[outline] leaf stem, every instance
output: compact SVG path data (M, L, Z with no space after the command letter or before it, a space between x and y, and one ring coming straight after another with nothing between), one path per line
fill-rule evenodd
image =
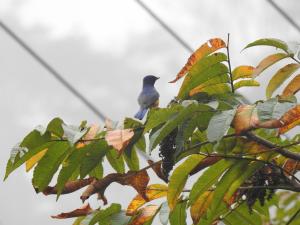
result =
M233 82L233 77L231 68L230 55L229 51L229 47L230 33L228 33L227 38L227 43L226 47L227 53L227 59L229 70L229 74L230 78L231 90L233 94L235 92Z
M291 223L297 216L300 212L300 207L296 212L289 220L286 224L287 225L291 224Z

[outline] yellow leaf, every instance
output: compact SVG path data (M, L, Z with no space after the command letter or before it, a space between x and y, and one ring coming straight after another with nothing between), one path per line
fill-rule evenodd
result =
M276 72L276 73L271 79L267 87L266 92L266 97L269 98L270 98L275 90L288 78L298 69L300 68L300 65L298 64L292 63L285 66Z
M282 94L283 97L286 97L294 95L300 90L300 74L296 76L289 82L289 83L284 90Z
M234 90L236 90L242 87L247 87L256 86L260 86L259 82L258 82L254 80L243 80L236 82L234 85Z
M218 94L230 92L231 91L229 87L226 83L217 83L219 84L214 84L208 85L204 87L203 86L199 87L199 86L193 89L189 92L189 95L192 96L196 94L201 92L205 92L210 95L214 94Z
M197 224L199 220L206 212L212 201L214 193L213 191L207 191L200 195L199 197L193 205L191 206L190 211L192 219L194 224Z
M105 139L107 141L108 145L110 145L112 146L121 153L124 149L129 143L129 142L134 135L134 133L132 129L122 129L124 130L119 129L117 130L108 131L106 134Z
M160 184L151 184L153 185L149 185L146 190L146 195L149 201L166 196L167 195L167 191L168 189L166 185ZM139 194L131 201L127 208L126 214L129 215L134 215L138 209L139 208L147 202L143 197Z
M253 72L253 77L257 77L260 74L266 69L270 66L274 64L284 58L288 57L288 54L284 53L279 53L275 54L268 56L261 61L258 65Z
M226 45L224 41L222 39L218 38L213 38L215 39L211 39L207 42L198 48L189 58L187 62L177 75L175 79L172 81L170 81L170 83L174 83L180 79L182 77L188 72L190 71L190 70L196 63L198 61L204 57L208 55L221 48L224 48Z
M30 158L30 159L26 161L26 172L30 171L39 161L45 154L47 152L48 148L46 148Z
M241 65L243 66L239 66L235 68L232 72L233 78L233 80L236 80L242 78L252 78L253 70L254 72L254 67L245 65Z

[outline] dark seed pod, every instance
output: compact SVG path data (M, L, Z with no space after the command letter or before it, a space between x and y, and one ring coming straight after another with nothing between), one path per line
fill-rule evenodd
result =
M173 168L174 164L174 156L176 149L176 142L177 128L176 128L167 136L166 136L160 144L159 151L159 156L161 157L162 161L162 171L165 177L168 177L170 172Z

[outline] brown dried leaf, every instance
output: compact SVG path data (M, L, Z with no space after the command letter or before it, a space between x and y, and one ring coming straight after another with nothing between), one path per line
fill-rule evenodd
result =
M127 208L126 214L129 215L134 215L138 209L139 208L147 202L152 200L160 198L166 196L167 194L168 187L166 185L160 184L152 184L147 187L146 194L148 201L145 200L141 195L137 195L130 203Z
M76 209L70 212L65 213L61 213L61 214L54 216L50 216L53 218L59 219L63 219L75 217L84 216L91 214L94 210L91 208L89 204L85 204L80 208Z
M179 72L174 80L170 81L170 83L174 83L180 79L182 77L188 72L189 72L192 67L201 59L206 56L221 48L224 48L226 45L224 41L222 39L218 38L213 38L215 39L211 39L207 42L198 48L189 58L187 62L183 68Z
M203 169L216 163L220 160L222 159L222 157L210 156L209 156L205 158L190 172L190 175L193 175L197 173Z
M156 213L159 208L159 206L155 205L148 205L140 210L140 212L136 218L129 224L132 225L142 225L153 218L154 217Z
M300 90L300 74L296 76L289 82L289 83L284 90L282 94L283 97L286 97L294 95Z
M123 153L122 152L129 143L131 139L134 135L134 133L132 129L123 129L121 130L120 129L116 130L109 131L106 133L105 140L107 141L108 145L113 146L119 153Z
M148 175L146 170L142 170L144 171L137 171L139 172L131 171L127 172L126 174L116 173L109 174L107 175L103 178L99 180L95 180L91 183L80 197L83 202L87 199L92 195L96 193L100 194L99 195L99 198L103 200L104 204L108 203L107 202L106 197L105 199L104 193L106 189L111 183L116 182L123 185L127 185L131 186L136 189L137 192L143 197L147 200L146 191L147 186L150 179Z

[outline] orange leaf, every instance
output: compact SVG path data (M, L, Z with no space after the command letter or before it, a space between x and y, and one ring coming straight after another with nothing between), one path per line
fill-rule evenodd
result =
M91 214L93 211L93 210L90 206L89 204L85 204L80 208L76 209L70 212L65 213L61 213L61 214L54 216L50 216L53 218L59 219L63 219L75 217L84 216Z
M155 205L148 205L140 210L140 212L136 218L129 224L132 225L142 225L153 218L154 217L156 213L159 208L159 206Z
M300 105L298 105L291 109L282 116L281 120L283 123L283 128L282 126L279 130L279 134L281 134L285 133L296 126L300 124Z
M146 191L146 195L149 201L166 196L167 195L167 191L168 189L166 185L158 184L153 184L148 186ZM127 208L126 214L129 215L134 215L136 212L138 208L139 208L147 202L141 195L137 195L130 203Z
M30 159L26 161L26 172L30 171L41 159L46 153L48 149L49 148L46 148L30 158Z
M235 68L232 72L233 78L233 80L236 80L242 78L252 78L253 70L254 72L254 67L245 65L241 65L243 66L239 66Z
M107 141L108 145L110 145L112 146L121 153L124 149L129 143L129 142L134 135L134 133L132 129L125 129L121 130L120 129L116 130L109 131L106 133L105 140Z
M253 72L253 77L257 77L260 74L266 69L270 66L284 58L288 57L289 56L285 53L278 53L268 56L262 60L259 64L255 69Z
M300 74L296 76L289 82L289 83L284 90L282 94L283 97L286 97L294 95L300 90Z
M170 81L170 83L174 83L180 79L182 77L188 72L189 72L191 68L195 65L197 61L221 48L224 48L226 45L224 41L222 39L218 38L213 38L215 39L211 39L207 42L198 48L189 58L187 62L183 68L179 72L174 80Z
M208 208L212 201L214 193L213 191L206 191L201 195L191 207L190 210L191 216L194 224L197 224L199 220L206 212Z

